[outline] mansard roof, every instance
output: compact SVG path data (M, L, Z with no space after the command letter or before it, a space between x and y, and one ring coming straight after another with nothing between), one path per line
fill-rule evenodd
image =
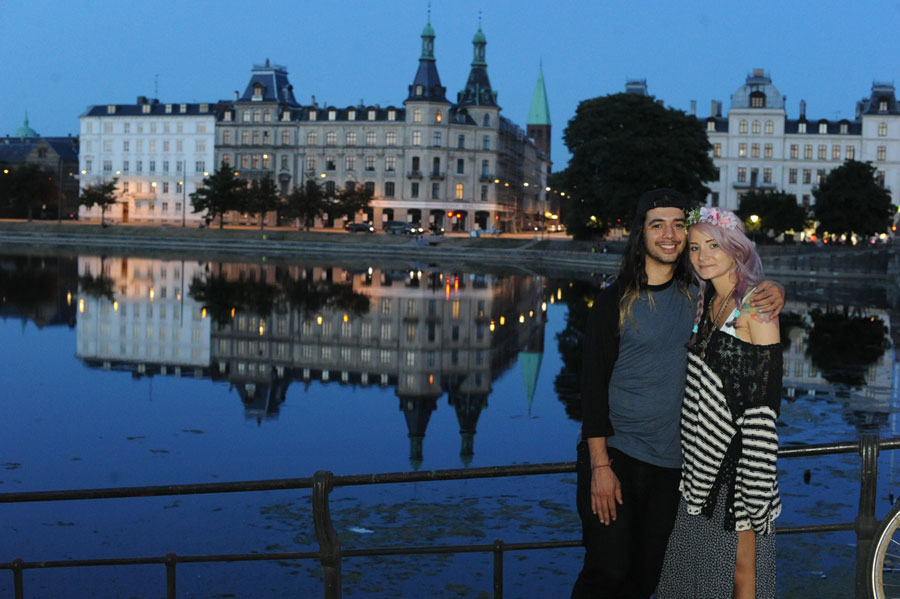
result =
M434 42L435 34L430 22L430 18L421 35L422 41L422 53L420 57L419 64L413 83L409 87L409 94L406 101L419 101L449 103L446 97L446 88L442 85L438 74L434 52Z
M204 115L215 116L216 112L222 108L224 104L215 102L203 103L162 103L157 99L151 99L140 95L135 104L109 104L89 106L80 116L85 117L118 116L196 116Z
M293 87L289 81L286 67L278 65L271 65L268 58L264 65L254 65L249 83L239 101L275 102L286 105L299 106L293 94Z
M860 103L857 110L858 115L867 114L871 115L882 114L899 115L900 111L896 97L894 85L892 83L880 82L874 82L871 91L869 98L864 98ZM885 109L881 110L884 102Z
M473 39L473 60L465 89L458 94L457 102L462 105L497 106L497 92L492 89L487 72L486 53L486 38L480 27Z
M824 135L862 135L862 122L859 120L850 120L846 119L834 120L821 119L815 120L804 118L798 119L785 119L785 134L815 135L819 134ZM806 131L801 133L799 123L806 123ZM826 124L827 130L821 133L819 129L821 124ZM845 133L841 133L841 126L846 124L847 130Z
M731 109L748 109L752 108L785 109L784 98L779 91L772 83L770 76L765 73L763 69L754 69L752 74L748 75L745 82L732 96ZM762 106L756 106L752 99L756 97L762 97L764 101Z
M0 163L13 164L25 162L35 147L44 144L48 145L63 161L72 162L78 162L77 138L69 137L61 137L45 138L39 137L17 138L7 137L0 140Z

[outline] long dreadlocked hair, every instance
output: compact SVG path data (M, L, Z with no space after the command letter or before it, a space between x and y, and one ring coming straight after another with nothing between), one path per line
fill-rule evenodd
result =
M630 230L625 251L617 278L623 290L622 296L619 302L619 332L621 333L627 318L634 324L632 309L635 302L645 291L649 302L653 307L653 298L649 288L645 265L647 251L645 245L644 226L646 218L645 214L635 219ZM674 278L679 290L690 298L690 292L689 288L692 281L692 273L687 252L683 251L675 264Z

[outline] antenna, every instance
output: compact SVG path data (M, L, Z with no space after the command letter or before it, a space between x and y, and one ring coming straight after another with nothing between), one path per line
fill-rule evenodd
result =
M154 98L159 98L158 85L159 74L155 74L154 77Z

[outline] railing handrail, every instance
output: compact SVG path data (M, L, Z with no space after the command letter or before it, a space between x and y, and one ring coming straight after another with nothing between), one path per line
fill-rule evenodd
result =
M151 564L164 564L166 568L168 597L175 598L175 570L177 563L259 561L295 559L319 559L325 573L325 597L341 597L341 561L342 557L490 552L494 554L494 596L502 599L502 555L506 551L574 547L582 545L580 539L517 543L506 543L500 539L491 544L412 546L343 550L332 524L329 508L329 494L334 487L555 474L574 473L575 462L548 463L406 472L336 475L322 470L312 477L187 484L0 493L0 503L13 503L246 492L300 489L307 488L313 490L313 518L320 549L316 551L294 552L195 555L177 555L171 552L163 556L155 556L57 560L26 562L19 558L0 564L0 569L13 571L16 597L23 597L22 573L24 569ZM860 504L856 522L781 527L777 532L785 534L855 530L857 534L857 589L861 588L870 553L868 545L874 525L874 501L878 454L880 450L900 449L900 437L879 440L875 434L863 434L858 441L817 444L779 448L779 458L811 457L858 452L862 460L860 475Z

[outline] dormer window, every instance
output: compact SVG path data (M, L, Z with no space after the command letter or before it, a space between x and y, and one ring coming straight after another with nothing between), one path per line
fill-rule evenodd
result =
M210 106L206 103L201 103L199 106L199 112L202 113L208 113L209 107Z
M352 110L348 110L347 116L348 120L352 121L356 119L356 111L351 109Z
M415 86L415 95L418 96L423 96L424 94L424 89L423 85L419 84Z
M798 133L807 133L807 123L805 122L799 122L798 125Z
M186 113L187 111L187 104L183 103L181 104L180 105L180 112L182 113Z
M282 112L282 121L290 121L290 111L286 110Z
M888 110L888 100L883 98L879 100L878 107L879 112L887 112Z
M396 111L392 109L388 111L388 121L395 121L396 119Z
M149 114L151 111L151 106L148 104L144 104L142 107L142 112L145 114Z
M170 104L166 104L165 106L165 110L166 114L171 114L172 110L172 105Z
M309 120L312 121L316 121L317 119L317 111L315 110L310 110L309 115Z
M840 134L847 134L848 132L848 124L844 122L845 123L840 123Z
M108 105L107 108L107 113L110 114L115 114L116 112L116 106L114 105Z
M368 111L368 121L372 121L376 120L376 111L371 109L369 110Z
M827 134L828 132L828 126L827 122L821 122L820 121L818 130L819 134Z
M716 129L716 123L714 119L709 119L707 122L707 128L706 126L707 131L714 132Z
M336 120L336 112L333 108L328 111L328 121L332 121Z
M263 95L264 87L259 83L255 83L253 86L252 99L255 101L259 101L263 99Z
M225 111L223 115L223 120L227 122L231 122L232 120L232 112L230 111Z
M764 108L765 106L766 97L764 93L759 91L755 91L750 94L750 108Z

